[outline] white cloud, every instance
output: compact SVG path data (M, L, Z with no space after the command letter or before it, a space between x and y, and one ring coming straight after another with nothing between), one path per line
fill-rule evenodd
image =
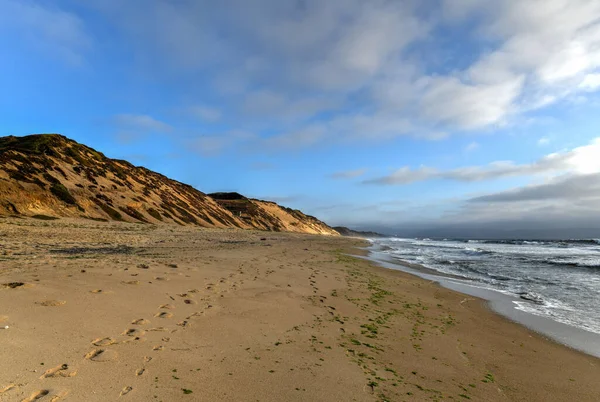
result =
M476 142L472 142L465 147L465 152L472 152L480 148L480 144Z
M576 148L569 151L549 154L532 163L526 164L517 164L511 161L497 161L485 166L474 166L458 168L444 171L429 167L423 166L417 169L412 169L406 166L399 169L389 175L363 181L367 184L392 185L402 185L420 181L439 179L467 182L490 180L504 177L527 176L543 174L557 174L569 172L579 174L588 174L600 172L600 138L596 138L588 145Z
M338 108L340 103L331 99L315 97L307 97L299 99L292 99L288 96L268 90L260 90L258 91L249 92L246 96L242 107L245 114L253 117L262 118L269 116L276 119L291 121L306 119L319 113Z
M202 105L197 105L189 108L189 112L193 115L202 120L210 122L214 122L220 119L222 115L220 111L215 108Z
M548 145L551 141L550 138L546 137L541 137L537 142L538 146L544 146Z
M241 130L233 130L219 134L200 135L186 142L187 149L205 156L215 156L225 149L241 143L244 143L256 141L256 136L252 133Z
M149 115L135 114L118 114L113 117L111 122L116 131L115 133L117 140L123 143L130 143L152 134L162 134L172 132L173 128L171 125L156 119Z
M66 11L43 2L24 0L0 0L0 33L9 35L15 38L24 38L33 49L49 57L58 59L72 65L80 65L84 62L83 53L91 47L92 41L86 30L83 20L74 13Z
M245 0L225 0L216 4L207 0L167 2L157 0L143 1L89 0L93 5L118 26L140 61L140 67L158 73L179 74L193 80L199 75L209 77L219 95L229 103L227 109L240 111L233 119L241 128L260 121L270 137L266 143L295 147L356 140L367 142L395 138L404 134L429 139L436 133L453 134L457 131L488 131L509 123L521 115L600 88L600 3L596 0L452 0L426 1L346 0L332 1L310 0L254 0L251 5ZM439 52L448 55L448 60L431 62ZM447 37L436 36L440 32L447 33Z
M501 123L513 111L515 99L519 96L524 80L522 76L516 76L497 84L482 84L476 85L466 84L454 77L435 78L430 81L421 99L421 112L424 118L449 124L467 129L475 129Z
M151 132L167 132L172 130L172 127L168 124L158 120L149 115L131 114L121 114L114 116L113 121L119 128L127 130L143 130Z
M479 31L502 44L497 49L482 57L466 71L469 77L476 82L491 83L499 83L508 78L516 76L526 76L526 81L521 94L522 100L515 102L515 107L531 105L543 106L557 101L578 89L579 85L587 75L600 67L600 3L594 0L538 0L524 1L505 0L496 2L467 2L471 12L475 10L485 17Z
M472 202L501 202L542 201L560 200L575 201L580 201L586 198L600 199L600 174L596 173L592 174L586 174L562 176L549 181L548 183L532 185L498 193L473 198L468 201Z
M600 73L595 73L597 74L587 74L581 83L579 87L586 91L594 91L600 88Z
M344 171L333 173L333 174L329 176L334 179L349 179L356 178L362 176L366 173L366 169L355 169L357 170Z
M379 142L402 136L426 137L430 139L441 139L445 137L445 132L422 132L412 126L408 119L390 114L352 114L340 115L329 120L322 120L303 126L299 129L286 131L263 140L264 149L296 149L322 143L335 144L367 141L372 142Z

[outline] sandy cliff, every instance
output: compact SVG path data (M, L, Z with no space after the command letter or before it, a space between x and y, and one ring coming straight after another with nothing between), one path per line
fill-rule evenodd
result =
M337 235L336 231L317 219L270 202L244 199L253 205L241 214L220 199L216 200L188 185L176 181L142 167L137 167L125 161L111 159L93 149L57 134L45 134L22 137L0 137L0 214L7 215L63 217L81 217L91 219L151 223L170 223L208 227L254 229Z

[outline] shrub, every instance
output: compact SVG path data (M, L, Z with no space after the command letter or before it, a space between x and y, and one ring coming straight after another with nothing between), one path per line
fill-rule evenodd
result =
M129 206L125 207L119 207L120 210L124 212L130 216L143 222L147 223L147 221L144 216L144 215L135 209Z
M32 218L42 220L57 220L60 218L45 215L39 214L35 214L37 215L33 215Z
M163 219L159 212L155 209L153 208L149 208L147 211L152 217L160 221L164 220Z
M66 174L60 167L56 166L54 166L53 169L59 173L66 179L68 179L67 175Z
M93 201L106 213L114 220L117 221L122 221L122 214L117 211L109 206L105 204L100 200L96 198L92 198L92 202Z
M58 198L68 204L74 205L78 205L76 200L70 193L66 187L60 183L53 183L51 187L50 186L50 191Z
M46 188L46 184L44 183L36 177L36 178L33 179L33 183L37 185L41 188L45 190Z
M25 182L31 182L31 179L25 176L25 175L18 171L14 170L8 170L9 169L6 170L9 175L9 177L13 179L14 180Z
M46 172L43 175L44 179L48 181L49 183L54 184L60 184L60 181L53 176Z

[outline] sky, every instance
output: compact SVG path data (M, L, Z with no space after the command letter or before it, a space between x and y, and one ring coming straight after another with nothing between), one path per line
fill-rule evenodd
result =
M0 136L58 132L115 158L125 159L196 187L203 192L233 191L300 209L331 224L398 233L424 233L435 228L532 229L547 231L600 226L600 1L594 0L224 0L217 2L206 0L0 0Z

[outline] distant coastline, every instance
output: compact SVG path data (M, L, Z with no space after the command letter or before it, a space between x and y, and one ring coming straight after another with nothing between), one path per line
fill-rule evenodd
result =
M372 238L381 238L388 237L386 235L372 231L364 231L354 230L347 227L341 226L337 226L332 228L343 236L348 237Z

